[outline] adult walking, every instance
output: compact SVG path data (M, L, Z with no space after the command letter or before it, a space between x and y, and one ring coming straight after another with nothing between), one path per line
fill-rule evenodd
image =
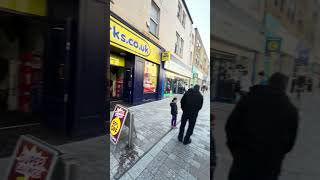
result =
M177 139L185 145L189 144L191 143L191 139L190 137L193 133L194 128L198 114L198 113L201 109L203 105L203 97L200 92L200 87L199 85L195 85L195 86L187 91L183 96L181 100L181 108L183 112L181 120L180 131ZM184 134L184 130L187 122L188 120L188 129L184 138L183 139Z
M284 75L280 73L276 73L271 76L267 85L256 85L251 88L249 94L239 101L235 108L228 119L226 124L227 144L230 151L233 157L233 163L229 175L229 180L277 180L281 171L282 162L288 152L292 151L296 137L298 125L298 112L286 94L286 90L288 82L288 78Z

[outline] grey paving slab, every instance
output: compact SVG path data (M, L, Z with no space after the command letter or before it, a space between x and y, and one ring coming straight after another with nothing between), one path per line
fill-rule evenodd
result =
M173 129L165 136L141 159L126 173L132 174L131 170L137 173L131 177L137 179L151 179L155 180L160 179L174 179L191 180L195 179L204 180L209 179L210 169L210 159L209 152L206 147L210 147L210 130L209 123L210 125L209 115L210 109L209 102L206 100L202 111L200 111L196 126L200 127L195 129L192 138L194 141L189 145L184 145L176 139L179 131L178 129ZM140 162L144 161L149 163L142 163L145 167L141 172ZM138 170L135 170L136 166Z

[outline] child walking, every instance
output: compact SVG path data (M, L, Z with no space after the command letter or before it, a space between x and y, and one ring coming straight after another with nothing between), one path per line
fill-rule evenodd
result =
M176 128L176 121L178 112L177 105L177 99L175 96L170 104L171 110L172 119L171 122L171 126L172 128Z

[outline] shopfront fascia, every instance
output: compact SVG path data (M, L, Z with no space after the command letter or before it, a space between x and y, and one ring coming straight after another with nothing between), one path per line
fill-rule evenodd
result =
M171 55L171 59L170 60L165 62L164 67L166 71L165 74L165 78L164 87L163 92L164 90L164 96L170 96L173 94L180 94L184 93L185 88L187 90L190 86L190 80L192 76L191 68L181 62L173 55Z
M192 76L193 74L192 84L193 86L197 84L200 85L204 84L203 83L204 78L205 78L203 73L197 68L194 66L192 68Z
M0 3L0 8L2 9L6 9L4 10L9 11L27 14L38 16L46 16L47 11L46 13L47 7L46 9L47 4L47 0L24 0L22 3L21 1L19 2L12 0L1 0Z
M130 94L130 103L135 104L140 104L147 101L161 99L162 95L161 90L162 92L162 80L161 55L163 48L158 45L144 35L128 23L118 16L116 14L112 13L110 17L110 44L111 48L116 48L126 53L127 55L123 64L125 68L132 70L132 76L133 78L130 87L132 87ZM114 65L115 61L110 60L110 64ZM111 50L111 54L113 53Z

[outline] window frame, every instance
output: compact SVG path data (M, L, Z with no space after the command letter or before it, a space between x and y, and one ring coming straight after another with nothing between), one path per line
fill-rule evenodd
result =
M181 13L183 9L182 10L182 6L179 0L178 3L178 8L177 17L181 23L181 19L182 13Z
M182 16L182 22L181 22L184 28L185 28L186 20L186 15L185 11L183 11Z
M181 37L179 33L177 31L176 34L176 38L175 49L175 53L178 54L179 54L180 48L180 41Z
M159 29L160 23L160 7L152 0L151 3L150 15L148 16L150 16L149 21L150 19L149 24L150 22L149 29L149 33L150 33L157 38L159 38L159 31L160 27ZM151 12L154 10L157 10L158 22L151 16ZM151 30L151 21L155 23L156 25L156 33L154 34Z
M183 57L184 43L184 39L183 41L182 37L180 37L180 48L179 53L180 57Z

